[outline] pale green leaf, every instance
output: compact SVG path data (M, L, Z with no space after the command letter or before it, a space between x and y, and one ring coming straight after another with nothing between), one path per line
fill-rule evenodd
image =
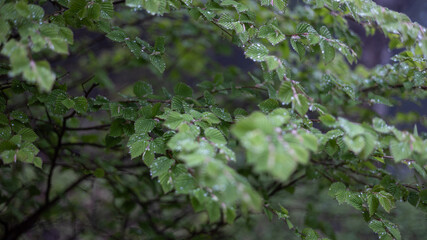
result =
M210 128L205 129L204 133L205 133L206 138L210 141L217 144L226 144L227 142L223 135L218 129L210 127Z
M380 192L376 194L376 196L378 199L380 204L383 208L385 211L389 213L391 210L391 209L395 207L394 199L392 195L389 193L384 191L380 191Z
M258 106L262 111L267 113L270 112L280 106L279 105L277 101L278 100L272 99L268 99L258 104Z
M149 58L150 61L155 68L161 73L163 73L164 72L166 68L166 64L162 56L160 55L150 55Z
M307 98L303 95L302 94L298 94L296 99L295 97L292 101L294 109L302 116L304 116L307 112L309 108L308 102Z
M78 96L80 97L76 97L73 99L75 103L74 109L79 113L82 114L82 113L86 113L88 109L88 103L86 98L82 96Z
M23 128L17 133L22 136L22 140L28 141L29 142L33 142L37 140L38 138L37 134L31 129L29 128Z
M152 94L153 92L152 86L150 84L143 81L139 81L134 85L133 90L134 94L138 97L144 97L144 96Z
M365 142L364 137L359 135L354 138L351 138L347 136L343 137L345 138L343 139L349 149L355 153L356 155L360 153L363 149L365 146Z
M286 104L290 103L293 95L292 87L290 82L288 81L284 81L286 82L283 82L279 89L278 94L278 100L282 102L282 104Z
M390 148L391 154L396 162L399 162L403 160L408 158L411 154L412 151L411 150L409 143L405 141L400 142L402 141L391 140L390 143Z
M150 119L147 119L141 118L136 121L135 122L134 129L135 127L135 133L146 133L151 132L154 128L156 123L154 120Z
M246 56L255 61L264 61L266 56L267 56L269 51L268 50L265 46L260 43L255 43L251 45L246 49L245 54Z
M174 162L175 161L166 157L158 157L160 158L156 158L150 166L150 174L153 178L159 176L160 176L168 172Z
M105 36L108 38L112 40L117 42L121 42L125 41L128 37L126 33L124 31L120 30L114 30L110 32Z
M373 121L373 127L377 132L384 133L389 133L391 131L389 127L384 120L383 120L379 118L374 118Z
M193 93L193 92L192 88L187 85L188 84L182 83L178 83L174 88L174 93L177 95L184 97L192 97Z
M368 205L369 215L371 216L375 214L378 208L379 204L379 202L377 198L374 194L369 193L367 197Z

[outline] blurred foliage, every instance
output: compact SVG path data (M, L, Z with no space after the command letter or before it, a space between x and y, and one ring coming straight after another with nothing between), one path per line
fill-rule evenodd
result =
M427 166L427 141L425 132L419 132L414 122L426 124L425 116L412 112L381 118L371 107L376 104L392 106L403 100L418 102L427 97L427 30L404 15L379 6L370 0L307 0L290 8L286 0L216 0L202 1L180 0L94 0L22 1L0 0L0 109L0 185L0 220L3 239L33 238L56 239L176 239L237 238L355 239L376 237L383 239L422 238L427 208L426 170ZM390 39L388 48L403 50L392 58L393 63L368 69L356 62L362 51L360 38L349 29L349 20L361 24L368 35L379 31Z

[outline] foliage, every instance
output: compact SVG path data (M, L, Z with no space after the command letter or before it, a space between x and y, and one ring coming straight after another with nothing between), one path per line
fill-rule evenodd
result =
M228 233L224 229L239 220L261 213L270 218L280 219L286 227L301 239L337 239L334 230L314 218L302 224L296 224L282 199L275 198L283 189L292 193L297 184L315 185L317 189L327 189L330 197L357 210L366 224L381 239L402 239L399 227L390 220L398 202L408 203L420 211L427 212L427 190L424 184L427 177L427 134L397 128L391 124L405 121L405 116L394 119L382 117L372 110L372 104L394 105L403 99L419 102L427 96L427 30L404 15L382 7L369 0L310 0L291 8L286 0L214 0L202 1L180 0L92 0L22 1L0 0L0 75L1 81L0 112L0 185L0 217L4 239L16 239L21 236L37 237L52 229L60 229L64 235L85 239L104 237L128 239L220 237ZM378 30L390 39L389 49L404 49L392 58L393 63L368 69L356 63L362 49L358 36L349 29L349 20L361 24L369 35ZM253 67L246 74L247 66L221 65L214 58L240 48ZM393 170L405 166L412 171L410 180L403 181ZM97 43L105 47L104 51L94 49ZM114 75L121 81L111 81Z

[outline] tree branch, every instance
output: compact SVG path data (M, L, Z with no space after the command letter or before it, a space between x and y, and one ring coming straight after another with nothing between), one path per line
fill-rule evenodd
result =
M306 175L304 174L298 177L286 184L280 184L275 187L268 195L270 197L277 193L279 191L285 188L289 187L293 185L302 179L306 177Z
M66 130L71 131L79 131L96 130L103 130L111 126L109 125L111 124L106 124L102 125L87 127L78 127L76 128L66 127Z
M59 194L53 199L47 202L40 207L33 213L28 217L20 223L14 226L3 236L3 240L14 240L19 238L23 234L32 228L39 219L43 213L47 211L52 207L58 203L67 193L71 191L91 175L83 175L66 188L63 192Z

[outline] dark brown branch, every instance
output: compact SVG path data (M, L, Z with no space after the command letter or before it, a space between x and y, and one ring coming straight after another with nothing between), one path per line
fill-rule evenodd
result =
M82 85L85 95L85 97L88 97L90 93L93 89L99 85L100 84L96 83L92 84L90 88L87 90L84 88L84 82ZM91 77L90 81L92 79Z
M0 213L5 209L8 207L10 207L9 205L13 200L17 194L21 191L26 189L29 186L25 186L25 185L21 187L13 192L10 197L9 197L5 200L2 201L2 204L4 204L4 206L1 210L0 208Z
M272 190L268 195L270 197L277 193L279 191L286 188L291 186L295 184L302 179L306 177L306 175L304 174L298 177L286 184L280 184L278 185L273 189Z
M153 229L155 233L163 237L163 239L172 239L166 235L164 231L160 230L158 226L154 222L152 214L149 211L148 205L149 205L151 201L158 201L158 199L153 200L149 200L149 202L145 202L141 200L136 192L130 187L126 185L122 185L132 196L132 197L137 204L144 210L145 215L147 218L148 225ZM117 190L117 187L114 181L109 178L106 178L107 180L110 184L110 186Z
M146 101L150 103L171 103L171 100L167 99L163 100L159 99L143 99L143 101ZM141 101L138 100L131 100L127 101L119 101L122 103L137 103Z
M70 114L64 117L63 117L61 130L57 133L58 137L57 144L56 144L53 156L51 159L51 167L48 174L48 177L46 185L47 185L45 195L45 202L47 203L49 200L49 198L52 182L53 173L56 165L56 162L58 158L61 148L63 145L62 140L67 128L67 120L71 118L77 113L74 109ZM87 91L84 88L84 84L89 81L94 77L90 76L87 80L87 81L82 84L82 87L85 93L85 97L87 97L94 88L99 85L97 83L93 84L92 85Z
M88 77L81 85L83 89L85 98L87 98L93 89L99 85L100 84L96 83L92 84L90 88L87 91L84 87L84 83L85 84L91 80L92 80L94 76L92 75ZM71 118L77 114L77 111L75 110L73 110L70 114L64 117L65 122L66 121Z
M89 146L99 148L108 148L105 146L100 144L94 143L78 142L74 143L63 143L62 146Z
M57 204L64 196L75 188L82 182L91 175L83 175L66 188L65 190L50 201L47 202L40 207L33 213L22 222L14 226L3 236L3 240L14 240L19 238L23 234L32 228L39 219L41 215Z
M111 126L109 125L111 124L106 124L102 125L87 127L81 127L75 128L67 127L66 130L71 131L79 131L96 130L103 130Z
M60 131L57 135L58 139L55 148L53 156L51 159L51 167L48 174L48 177L46 185L45 200L46 203L49 202L49 198L51 186L52 179L54 170L62 145L62 140L65 133L66 125L66 119L64 118L62 123L62 127Z

